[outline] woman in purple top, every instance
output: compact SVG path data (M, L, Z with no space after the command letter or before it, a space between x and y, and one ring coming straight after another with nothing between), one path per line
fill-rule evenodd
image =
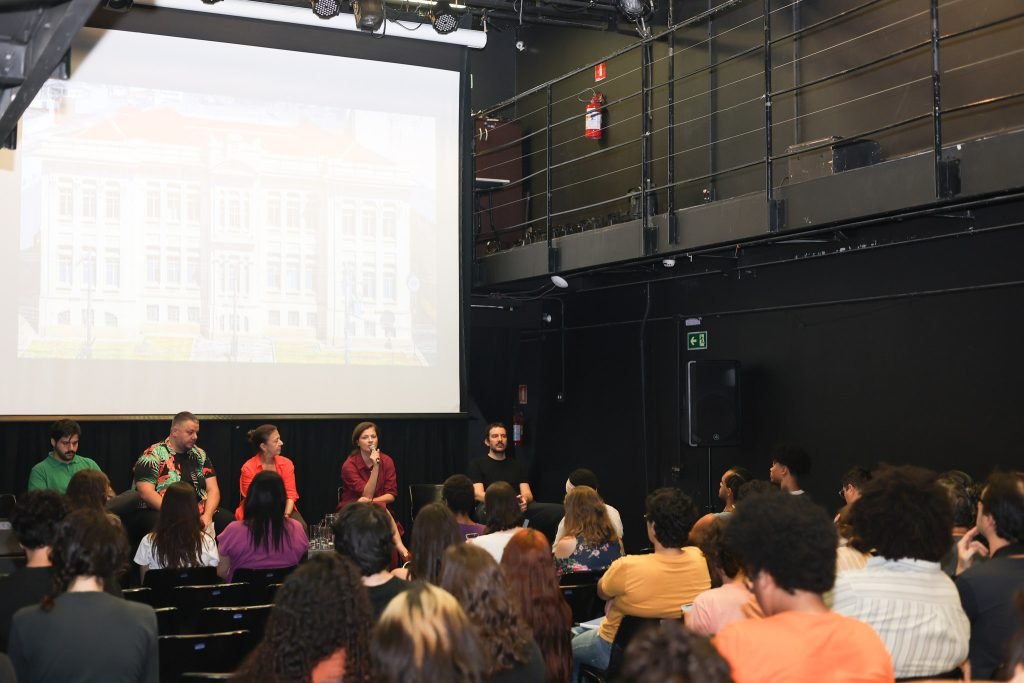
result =
M308 537L299 522L284 515L287 498L282 477L275 471L261 471L253 478L245 501L244 520L231 522L217 538L220 556L217 574L230 582L236 569L243 568L259 569L297 566L308 550Z

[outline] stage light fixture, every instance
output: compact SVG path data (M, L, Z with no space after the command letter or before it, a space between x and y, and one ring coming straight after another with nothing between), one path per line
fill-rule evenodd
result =
M202 0L203 4L211 5L215 4L221 0Z
M107 0L103 4L107 9L119 12L125 12L132 8L133 0Z
M357 28L363 31L373 32L378 30L384 22L384 9L383 0L352 0L352 8Z
M326 20L338 16L341 11L341 7L340 0L310 0L311 8L313 12L318 18Z
M653 15L653 0L616 0L616 5L620 12L629 20L634 22L641 37L650 37L650 31L645 22Z
M550 278L552 284L559 288L564 289L568 287L568 283L566 279L561 276L557 275L551 275Z
M438 34L445 35L454 32L458 27L458 17L452 9L449 0L438 0L432 7L429 12L429 18L434 29Z

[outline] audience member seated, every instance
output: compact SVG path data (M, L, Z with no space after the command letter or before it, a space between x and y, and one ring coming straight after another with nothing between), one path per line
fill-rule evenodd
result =
M837 514L834 521L839 539L839 546L837 550L836 572L837 576L845 571L864 568L871 556L870 547L857 538L851 519L852 505L848 504L842 507Z
M674 621L665 621L657 628L646 629L637 634L626 648L621 678L622 683L732 683L729 665L705 637L691 633Z
M767 480L754 479L741 485L737 493L737 503L751 497L768 493L779 493L780 489Z
M496 562L500 562L504 548L513 534L519 529L522 519L522 512L513 489L509 484L503 481L499 481L490 485L486 490L484 504L487 521L486 529L487 533L468 541L485 550L494 558Z
M731 515L735 508L740 487L752 479L752 474L743 467L735 466L728 469L721 477L718 498L723 501L724 506L721 512L706 514L695 523L690 535L691 544L701 545L704 533L713 520Z
M845 505L850 505L861 497L864 486L872 480L872 474L870 470L860 465L851 468L841 477L839 495L844 501Z
M952 543L941 561L943 571L953 578L956 574L957 556L957 543L969 529L975 525L978 497L978 488L973 479L966 473L954 470L945 472L939 476L938 483L946 492L953 510Z
M66 496L54 490L40 489L21 496L12 512L10 522L15 536L26 555L26 565L8 576L0 578L0 651L6 652L9 631L14 613L21 608L39 603L43 596L51 589L52 581L51 548L59 524L69 512L69 505Z
M712 636L729 624L754 616L760 616L760 609L757 605L756 599L747 586L747 579L734 555L724 543L724 534L730 517L718 517L707 527L700 547L706 558L713 583L719 587L700 593L695 599L691 609L685 613L685 623L694 633L706 636Z
M464 474L454 474L444 481L442 492L442 499L454 515L462 534L467 539L486 533L486 527L476 522L471 518L476 504L474 493L473 482Z
M974 679L990 678L1002 660L1008 638L1020 625L1020 618L1013 608L1013 596L1024 584L1024 479L1014 474L997 472L989 478L981 494L977 512L976 525L965 534L958 543L958 563L956 583L962 604L971 624L970 655L971 672ZM980 555L989 559L983 563L976 562ZM987 541L987 547L976 538L980 535Z
M217 538L220 557L217 574L230 582L235 570L240 568L257 569L288 567L296 565L303 559L308 551L309 543L307 535L298 521L284 516L286 497L283 479L275 471L262 471L253 478L246 501L243 521L232 521Z
M211 529L204 528L198 510L197 501L192 486L183 482L176 482L166 489L155 530L143 538L133 559L140 568L140 579L144 579L146 572L151 569L171 568L176 569L203 566L217 567L219 563L219 551Z
M69 514L57 531L52 550L54 578L53 591L44 597L40 605L23 608L15 615L10 633L9 650L19 680L40 683L133 681L157 683L159 677L156 614L150 606L110 596L103 587L127 561L128 541L122 530L111 525L103 513L88 508Z
M779 445L772 451L772 464L769 471L769 477L771 482L779 486L782 491L795 495L805 494L801 484L801 479L809 474L811 467L811 461L809 455L801 448L790 445Z
M475 629L454 597L444 590L426 582L414 582L409 589L395 597L381 616L379 623L374 630L371 651L378 683L484 683L487 664Z
M440 587L452 594L465 611L478 634L484 654L486 672L489 683L545 683L545 663L539 648L533 639L531 631L521 614L519 600L514 597L498 563L485 551L468 543L449 547L445 554Z
M370 656L371 608L357 568L348 560L336 554L322 553L313 557L290 574L276 593L275 602L267 621L262 640L244 662L232 680L243 683L291 683L295 681L309 681L313 683L329 683L342 680L359 681L369 680Z
M566 495L564 503L566 516L561 527L565 530L554 546L555 565L559 575L574 572L603 570L622 555L622 544L610 520L606 506L593 488L583 485L574 488Z
M254 476L261 471L275 471L281 476L284 483L287 498L285 510L285 515L298 521L308 533L308 526L294 504L299 498L296 485L295 470L293 461L281 454L284 443L275 425L265 424L247 432L247 439L251 448L255 450L255 455L242 465L239 484L240 500L235 512L235 520L240 521L244 519L244 505L249 486Z
M50 426L50 442L52 450L48 454L46 458L36 464L31 470L27 487L29 491L48 489L64 494L70 481L77 472L85 470L101 470L94 460L78 454L81 431L79 424L72 419L59 419Z
M1009 680L1013 683L1024 683L1024 587L1016 593L1015 602L1018 617L1020 621L1020 625L1009 641L1006 650L1006 656L1002 665L996 675L998 680Z
M598 492L598 480L596 476L590 469L579 468L571 472L566 482L565 488L567 496L576 486L587 486ZM602 499L610 521L620 541L623 537L623 527L619 511ZM566 535L565 528L565 517L560 520L555 537L556 541Z
M86 469L76 473L68 483L66 491L72 510L76 510L88 508L104 513L109 521L119 528L123 529L122 519L106 509L107 502L114 496L108 477L101 470Z
M967 658L970 627L952 580L942 571L939 562L946 549L952 525L952 512L943 489L937 485L935 473L918 468L905 466L884 469L862 489L860 498L851 508L850 515L855 535L864 546L873 548L875 552L863 569L841 573L835 582L833 611L869 624L881 638L892 658L895 676L901 678L935 676L952 672Z
M645 501L645 514L648 538L654 547L653 554L627 555L613 562L598 583L598 596L612 602L598 629L586 631L575 636L572 643L575 665L586 664L599 670L607 670L613 642L624 614L650 618L680 618L682 605L693 602L697 595L710 588L710 577L704 556L696 546L687 546L688 535L698 515L694 502L678 488L661 488L648 495Z
M822 596L834 583L837 534L829 514L803 496L765 494L741 500L725 531L725 543L739 561L766 618L740 621L723 628L712 641L730 665L735 683L782 681L789 683L821 683L825 681L892 682L894 678L891 658L877 634L865 623L828 611Z
M543 534L533 529L520 529L510 540L503 554L501 566L513 595L518 596L523 617L533 633L533 637L544 658L547 683L568 683L572 667L571 632L572 612L559 586L559 580L552 561L551 551Z
M334 541L335 551L351 560L359 569L362 575L362 584L366 587L374 620L378 619L390 601L398 594L408 589L409 583L388 572L394 547L390 516L383 508L368 502L349 504L338 513L334 526Z
M430 503L421 509L414 520L411 535L412 556L407 568L399 568L392 571L395 576L409 580L424 580L436 585L439 581L441 566L446 548L451 545L464 542L464 537L454 516L447 506L442 503Z

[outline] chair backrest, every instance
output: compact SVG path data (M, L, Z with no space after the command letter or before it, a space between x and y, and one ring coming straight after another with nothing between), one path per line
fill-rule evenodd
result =
M159 636L160 681L164 682L177 679L183 672L203 672L226 673L235 671L244 658L256 644L248 631L242 630L211 634Z
M574 623L579 624L590 620L601 615L602 611L601 602L598 597L596 581L571 585L562 585L560 589L564 598L571 609Z
M154 605L156 595L153 589L145 587L127 588L122 589L123 597L128 600L152 606Z
M180 626L179 621L179 610L175 607L161 607L154 610L157 616L158 630L158 635L175 635L179 633Z
M151 588L158 593L166 592L178 586L189 585L207 585L220 583L220 579L216 573L216 567L196 567L172 569L153 569L147 570L143 579L143 586Z
M184 683L192 683L216 681L231 681L234 677L234 673L190 672L181 674L178 680Z
M410 507L411 516L414 520L421 508L430 503L442 501L443 485L437 484L413 484L409 485Z
M279 584L283 582L285 578L297 568L297 565L287 567L263 569L258 569L242 568L236 569L233 575L233 581L249 583L254 586L265 586L271 584Z
M621 622L613 643L607 671L608 680L613 680L617 678L623 662L625 650L632 638L645 629L658 626L662 620L658 618L648 618L629 615L623 615Z
M596 583L602 578L607 569L600 569L602 570L588 571L572 572L561 575L560 580L560 585L564 586L585 584L588 583Z
M244 583L191 586L178 586L171 591L170 604L179 608L182 633L194 633L200 611L207 607L245 606L251 604L249 585Z
M268 604L242 607L206 607L200 611L195 629L196 633L214 633L235 630L248 630L257 642L262 639L265 624L273 605Z
M9 518L17 502L16 496L12 493L4 493L0 495L0 518Z
M274 584L272 583L263 587L263 594L259 603L273 604L275 601L277 591L282 584L278 583Z

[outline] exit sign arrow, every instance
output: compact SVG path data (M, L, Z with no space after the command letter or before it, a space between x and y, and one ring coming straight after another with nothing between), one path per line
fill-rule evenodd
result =
M693 332L687 332L687 349L691 351L702 350L707 350L708 346L708 333L705 331L695 331Z

